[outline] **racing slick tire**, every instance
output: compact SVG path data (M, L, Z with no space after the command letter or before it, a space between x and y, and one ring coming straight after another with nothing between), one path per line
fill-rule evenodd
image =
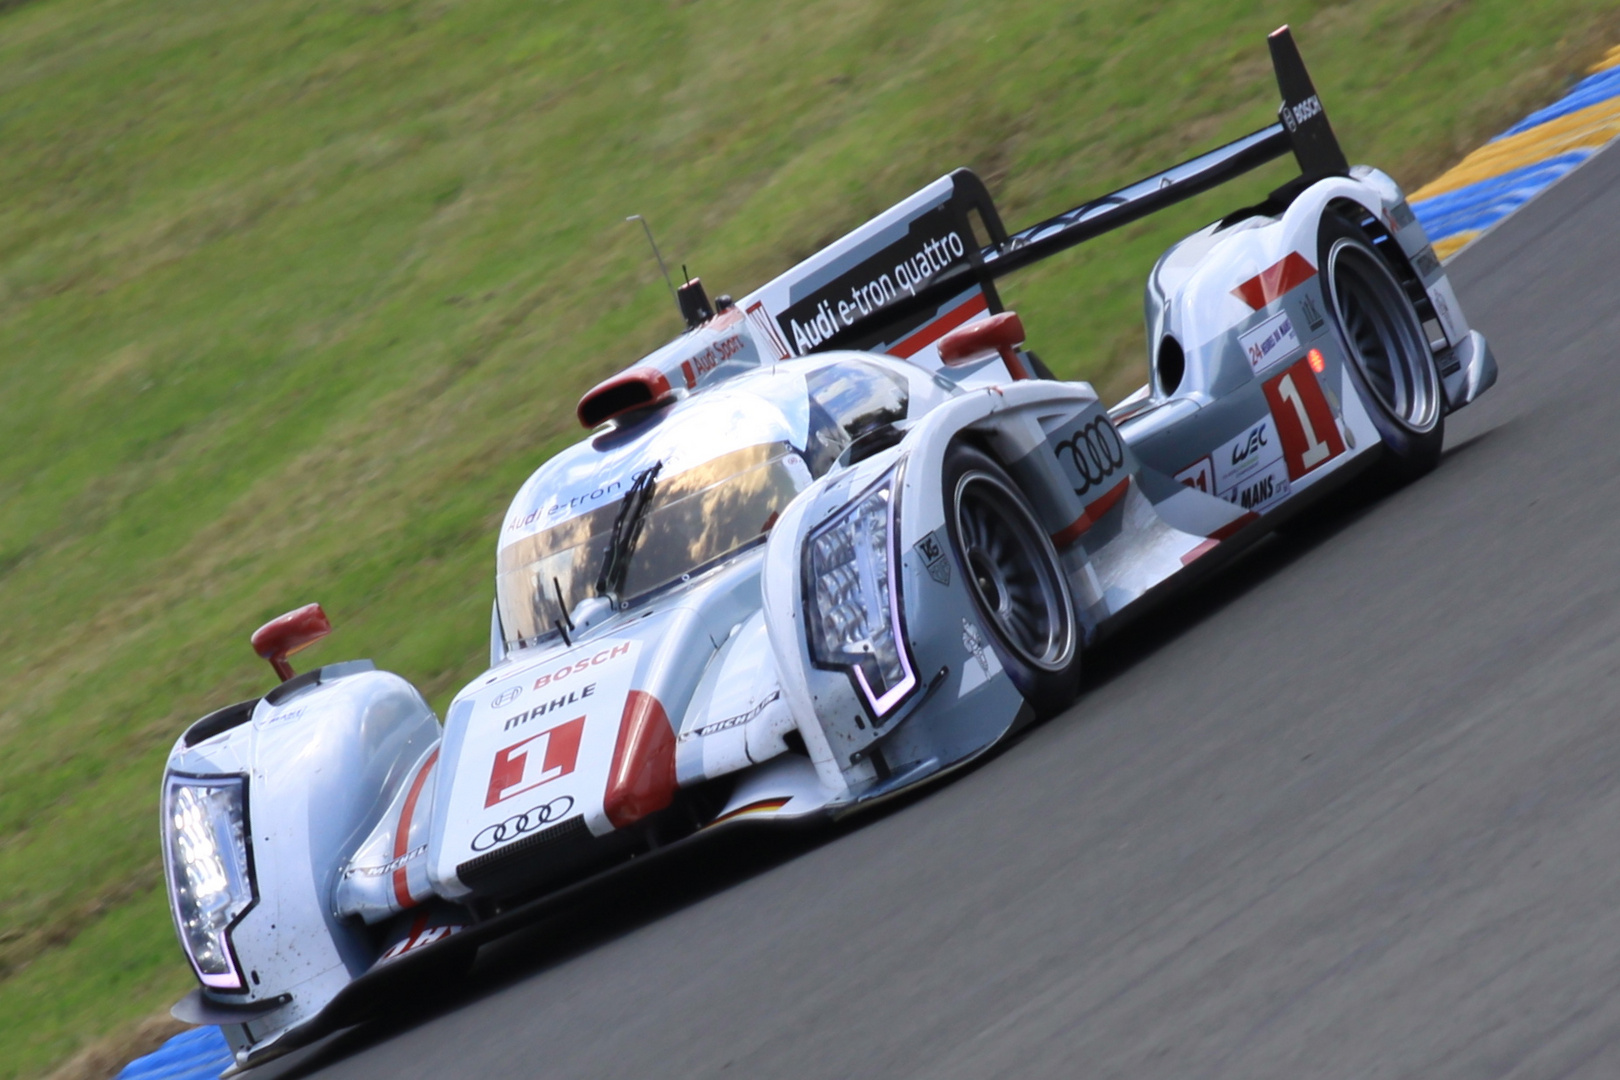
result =
M1439 463L1444 437L1444 397L1440 376L1421 321L1407 293L1383 258L1368 244L1365 234L1345 220L1330 215L1322 221L1320 259L1323 287L1350 360L1349 371L1385 447L1384 475L1397 482L1407 482L1427 473Z
M996 460L972 446L959 443L950 448L943 467L943 490L949 539L972 602L988 628L993 649L1016 688L1039 717L1048 716L1071 704L1078 692L1081 669L1078 628L1069 584L1050 539L1023 494Z

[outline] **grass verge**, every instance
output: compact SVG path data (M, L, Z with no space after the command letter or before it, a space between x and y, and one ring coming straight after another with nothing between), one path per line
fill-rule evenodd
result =
M483 665L495 523L523 476L569 440L576 395L676 329L668 298L627 212L647 215L667 252L701 272L713 290L740 293L958 163L979 169L1013 228L1268 122L1274 101L1263 34L1292 21L1345 147L1413 186L1561 87L1620 32L1609 0L1246 2L811 0L799 5L491 0L243 0L37 0L0 6L0 611L0 1078L34 1075L167 1005L188 983L156 883L155 802L165 748L192 716L269 684L245 637L262 620L312 598L325 602L339 629L319 658L366 654L418 683L439 706ZM1270 172L1046 263L1005 288L1053 368L1118 391L1143 377L1139 292L1147 267L1169 241L1276 183Z

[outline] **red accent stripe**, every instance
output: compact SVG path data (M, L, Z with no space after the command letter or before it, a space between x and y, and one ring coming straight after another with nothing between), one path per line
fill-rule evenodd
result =
M1254 310L1259 310L1316 275L1316 268L1297 252L1290 252L1286 257L1230 291Z
M1128 476L1087 507L1087 514L1095 520L1099 519L1113 508L1124 496L1132 479Z
M435 748L413 781L401 813L394 849L394 859L402 858L409 849L409 830L416 806L427 776L432 771L440 751ZM409 892L406 866L400 866L393 871L392 882L396 900L403 909L414 905Z
M952 330L964 324L976 315L988 310L987 299L981 291L954 309L921 328L908 337L888 349L889 354L899 358L908 358L943 337Z
M1061 530L1051 534L1051 539L1055 547L1063 548L1071 544L1090 528L1094 521L1087 512L1082 511L1081 515L1073 522Z
M1250 510L1233 521L1219 528L1210 534L1210 539L1220 542L1229 538L1251 523L1259 519L1259 515Z
M781 797L761 800L740 807L717 817L711 825L720 823L748 813L778 809L791 801L791 797Z
M665 709L656 697L646 692L632 690L626 701L603 800L604 813L615 828L622 828L672 804L677 784L675 761L675 735Z
M1185 566L1206 554L1253 522L1259 520L1259 514L1249 511L1211 533L1208 538L1181 556L1181 562Z
M1202 542L1181 556L1181 561L1184 567L1190 564L1219 545L1217 540L1207 539Z
M1125 494L1129 487L1131 478L1127 476L1106 493L1099 497L1084 509L1080 517L1063 529L1050 535L1055 546L1061 548L1071 544L1113 508Z

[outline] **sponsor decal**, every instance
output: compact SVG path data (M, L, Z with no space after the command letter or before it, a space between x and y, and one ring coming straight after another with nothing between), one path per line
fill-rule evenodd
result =
M1286 464L1279 457L1262 473L1253 476L1222 495L1226 500L1254 513L1262 513L1271 506L1287 497L1290 491Z
M1191 487L1214 495L1245 510L1258 514L1287 497L1290 491L1289 476L1284 460L1284 450L1273 419L1268 416L1216 449L1212 455L1177 474L1176 478ZM1214 536L1210 545L1223 536Z
M978 627L967 619L962 620L963 631L962 638L964 646L987 677L990 671L990 662L986 648L986 644Z
M1427 279L1439 273L1440 265L1432 246L1426 246L1413 257L1413 265L1421 277Z
M943 272L970 261L974 249L971 239L955 230L951 204L945 204L916 216L909 224L907 235L782 310L775 319L794 354L802 355L814 350L842 331L903 296L915 294L918 288Z
M1398 229L1407 227L1415 221L1415 215L1406 201L1402 200L1389 207L1388 214Z
M523 692L521 686L512 686L503 691L490 701L490 707L497 708L507 705L516 700Z
M570 517L622 494L622 482L616 479L600 485L588 492L565 497L555 497L545 505L522 515L513 517L507 524L507 532L518 532L535 526L548 524L565 516Z
M502 730L511 730L547 714L579 703L593 696L597 688L597 683L591 683L539 704L524 712L508 718L502 723Z
M1210 457L1206 456L1188 467L1175 474L1175 480L1195 490L1208 494L1216 494L1214 468Z
M913 547L917 554L922 559L931 578L941 585L949 586L951 579L950 563L946 555L944 545L941 541L938 530L934 530L920 539Z
M459 924L448 924L429 926L427 916L422 916L417 919L410 933L405 938L391 946L379 956L378 964L394 959L404 954L445 939L463 930L463 926Z
M497 751L494 757L484 807L490 807L572 773L576 766L586 717L580 716L553 727L536 733ZM538 756L538 768L531 767Z
M424 844L399 856L380 866L363 867L359 866L351 866L343 872L344 879L359 877L380 877L389 875L400 869L404 868L409 861L424 854L428 848Z
M630 653L630 642L622 642L610 647L604 647L592 656L578 660L537 677L533 689L538 690L561 681L618 657Z
M1252 371L1256 374L1270 364L1299 349L1301 345L1290 317L1287 313L1280 313L1240 336L1239 341Z
M1318 96L1314 94L1297 104L1291 105L1285 104L1280 111L1287 130L1291 133L1295 132L1300 125L1321 114L1323 110Z
M701 352L681 362L681 370L688 389L695 388L699 379L742 351L744 344L740 335L733 335L708 347Z
M1071 435L1054 446L1054 452L1060 462L1068 466L1067 474L1076 494L1083 498L1094 489L1098 487L1124 465L1126 456L1123 442L1106 417L1099 412L1094 418L1084 422Z
M767 341L780 359L790 359L792 354L783 340L779 330L761 301L757 301L747 306L746 316L758 336Z
M572 797L564 795L533 807L523 812L486 827L474 836L470 848L475 852L483 852L497 845L560 820L573 809L574 801Z
M1234 489L1281 458L1283 452L1272 418L1267 416L1216 449L1211 456L1213 468L1213 491L1224 498Z
M1454 319L1448 304L1445 299L1443 291L1438 291L1430 295L1443 329L1449 339L1458 336Z
M1306 295L1302 302L1302 310L1311 333L1317 331L1323 327L1325 320L1312 296Z
M772 692L744 713L692 729L681 736L682 742L694 737L705 737L745 725L757 717L770 705L780 699L780 690Z
M964 617L962 621L962 642L970 657L970 662L963 665L963 674L958 693L959 698L975 690L1003 671L1000 661L977 625Z
M307 707L301 706L283 711L272 711L258 723L261 728L298 719L304 716L308 711Z
M1279 437L1290 481L1295 481L1343 452L1345 447L1337 422L1308 359L1302 358L1279 375L1266 382L1263 387Z

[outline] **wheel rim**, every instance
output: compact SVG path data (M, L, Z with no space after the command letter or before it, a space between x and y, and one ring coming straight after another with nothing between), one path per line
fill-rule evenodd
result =
M1056 566L1055 551L1018 496L995 477L983 472L968 472L958 481L955 498L957 530L969 584L1002 638L1026 664L1048 670L1060 670L1072 659L1073 631L1068 592Z
M1351 356L1378 402L1393 420L1419 434L1432 428L1439 417L1439 382L1421 326L1400 286L1376 257L1357 244L1340 240L1330 254L1332 294Z

